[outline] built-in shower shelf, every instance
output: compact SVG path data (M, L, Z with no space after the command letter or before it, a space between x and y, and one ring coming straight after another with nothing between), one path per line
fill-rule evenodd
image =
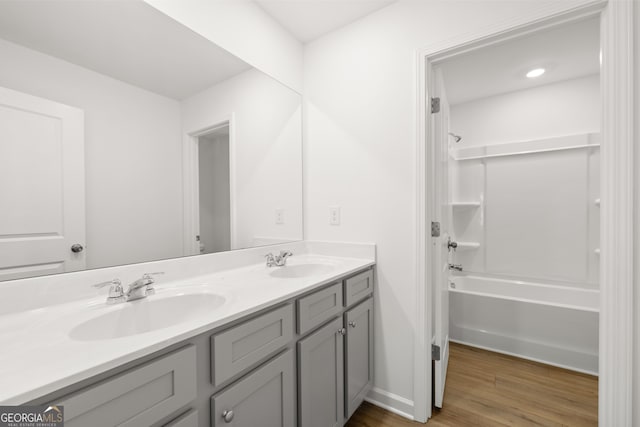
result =
M505 143L461 147L452 150L451 154L454 160L460 161L469 160L480 160L490 158L519 155L526 155L568 150L585 149L598 149L600 145L600 135L596 133L590 134L581 134L547 138L539 140L516 141Z
M598 248L594 250L594 253L599 256L601 252L600 249L601 248Z
M475 209L480 207L482 203L478 202L453 202L452 204L451 202L452 209L455 211L465 211Z
M476 250L480 248L480 243L476 242L457 242L457 246L456 250L459 251L467 251Z
M595 205L599 207L601 203L601 199L599 198L598 198L594 200Z

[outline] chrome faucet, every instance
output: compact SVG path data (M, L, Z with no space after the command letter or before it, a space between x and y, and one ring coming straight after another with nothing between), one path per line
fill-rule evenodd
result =
M144 298L155 293L155 289L153 288L154 280L152 276L156 275L165 274L162 272L158 272L154 273L146 273L139 279L131 283L128 288L125 294L121 282L118 278L93 285L94 287L99 288L110 285L109 294L106 301L108 305Z
M267 268L268 267L281 266L285 266L287 258L293 255L293 253L289 251L280 251L279 255L274 255L271 253L265 254Z

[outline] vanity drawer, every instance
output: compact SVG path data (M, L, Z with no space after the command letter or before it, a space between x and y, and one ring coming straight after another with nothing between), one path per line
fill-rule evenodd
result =
M336 284L302 298L297 301L298 307L298 316L297 329L299 334L303 334L335 316L341 312L343 303L342 292L342 283L336 283Z
M90 426L94 427L118 425L132 427L154 424L188 404L196 398L196 352L193 344L187 347L128 371L71 395L61 399L55 404L64 406L65 427L81 427Z
M344 288L345 292L345 306L349 306L365 298L373 293L373 270L369 269L348 279L346 279Z
M242 371L249 368L278 351L293 339L294 330L293 325L293 305L289 304L280 308L262 315L232 328L215 335L211 338L212 370L212 384L218 386Z

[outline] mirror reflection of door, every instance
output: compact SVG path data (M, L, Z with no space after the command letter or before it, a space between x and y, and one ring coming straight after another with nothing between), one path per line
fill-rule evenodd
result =
M227 124L198 137L199 223L199 237L200 253L212 253L231 250L231 222L229 147L229 125Z
M84 114L82 110L47 99L0 87L0 280L11 280L49 274L83 270L86 263L85 248Z

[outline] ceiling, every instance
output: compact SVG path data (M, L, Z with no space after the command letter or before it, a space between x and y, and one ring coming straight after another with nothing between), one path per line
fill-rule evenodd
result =
M213 85L250 68L248 64L195 33L140 0L88 2L57 0L1 0L0 5L0 37L10 41L98 72L142 88L176 99L183 99Z
M382 8L397 0L256 0L257 4L296 38L305 44L323 35L353 22Z
M470 52L444 61L438 65L442 70L449 104L454 105L493 95L521 90L565 80L599 73L600 68L599 57L600 49L599 34L599 18L595 18L547 30ZM533 68L546 68L546 73L536 79L529 79L524 75Z

